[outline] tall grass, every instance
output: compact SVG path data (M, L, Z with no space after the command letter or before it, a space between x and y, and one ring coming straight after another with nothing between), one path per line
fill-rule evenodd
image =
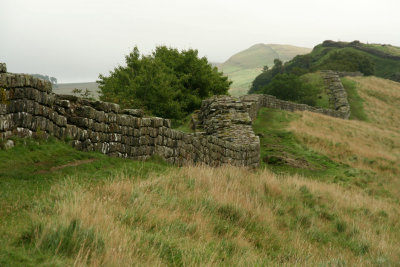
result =
M52 187L53 198L57 199L53 214L37 220L43 224L58 222L61 228L74 217L81 222L81 229L93 229L105 244L92 255L89 261L75 250L70 256L77 265L105 266L158 265L182 266L187 265L314 265L341 262L350 265L368 265L381 261L391 264L399 263L400 247L398 204L374 198L354 188L344 189L337 185L314 181L297 176L278 176L266 170L256 172L230 167L213 168L201 166L171 170L162 174L151 174L146 180L121 174L95 186L83 187L75 182L73 177ZM44 236L59 236L59 230ZM36 239L42 240L40 233Z

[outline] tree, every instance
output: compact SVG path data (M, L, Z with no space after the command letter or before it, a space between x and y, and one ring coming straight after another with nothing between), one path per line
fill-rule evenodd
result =
M138 48L136 46L131 53L125 57L126 66L120 66L111 71L109 76L99 75L100 100L118 103L125 108L142 108L148 113L154 115L179 120L200 107L202 99L218 94L227 94L231 81L215 68L210 65L205 57L199 58L198 51L192 49L179 51L175 49L164 46L159 46L153 51L151 55L140 55Z
M262 89L262 93L271 95L275 96L279 99L286 100L307 104L312 106L316 105L316 100L318 92L318 88L315 88L308 84L304 82L297 76L293 74L279 74L274 77L270 83Z
M248 93L250 94L255 93L259 93L262 88L271 82L272 79L277 75L281 73L283 73L284 69L283 62L279 59L274 59L274 66L270 69L269 70L267 66L264 67L264 71L256 77L254 81L253 80L252 85Z

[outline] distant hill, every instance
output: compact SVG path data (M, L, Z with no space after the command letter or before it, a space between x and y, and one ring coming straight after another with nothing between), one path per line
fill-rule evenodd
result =
M247 49L240 52L232 56L224 63L217 65L217 67L227 75L233 82L231 86L230 93L235 96L243 95L246 94L253 80L261 71L264 65L272 66L274 59L278 58L284 62L289 60L298 55L309 53L311 50L310 48L298 47L290 45L268 44L256 44Z
M383 78L389 79L400 82L400 47L390 45L378 44L365 44L358 41L348 42L336 42L328 40L314 47L311 53L303 55L298 55L278 69L261 73L256 77L252 83L252 92L257 92L271 82L275 75L282 73L299 75L320 70L330 70L350 72L354 72L358 71L366 75L372 75Z
M53 86L53 92L57 94L73 94L72 92L75 88L84 90L87 89L92 93L94 98L98 99L98 95L97 91L99 90L98 85L96 82L87 82L85 83L61 83L56 86Z

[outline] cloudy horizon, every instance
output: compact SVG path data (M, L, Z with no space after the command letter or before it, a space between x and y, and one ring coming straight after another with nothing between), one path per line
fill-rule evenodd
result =
M38 73L56 77L60 83L95 81L100 73L105 74L120 64L124 64L124 58L136 45L142 54L148 54L158 45L165 45L181 49L193 48L198 50L201 56L206 56L210 62L223 62L236 53L258 43L287 44L311 48L324 40L345 41L359 40L363 42L390 44L400 46L400 37L396 28L400 23L400 17L396 14L400 8L400 2L392 0L370 1L325 1L309 0L297 1L289 0L277 2L256 0L242 1L225 1L209 0L197 1L179 0L165 1L159 0L139 1L117 0L112 1L76 0L40 0L36 1L20 0L2 0L0 4L0 62L6 62L9 72Z

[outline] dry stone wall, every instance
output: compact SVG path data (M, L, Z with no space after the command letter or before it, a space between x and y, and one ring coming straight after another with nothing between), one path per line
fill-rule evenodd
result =
M323 114L329 116L345 119L348 119L350 115L350 107L347 98L347 94L340 80L339 73L331 71L321 72L323 76L327 91L330 97L330 101L331 105L334 109L317 108L304 104L295 103L290 101L281 100L272 95L260 94L246 95L241 97L240 99L247 108L251 121L256 118L258 110L263 107L292 111L308 111Z
M265 107L293 111L309 111L346 119L350 113L347 96L340 81L338 73L328 71L323 73L326 84L330 92L331 100L335 109L323 109L281 100L269 95L247 95L240 98L225 96L215 96L202 102L201 110L194 117L195 133L186 133L172 129L170 120L156 117L146 117L140 109L121 109L119 105L100 101L92 101L69 95L59 95L52 93L52 83L24 74L7 73L5 64L0 62L0 139L6 139L12 136L54 136L59 139L70 139L75 148L85 151L96 151L112 156L144 160L156 155L164 158L167 162L179 165L202 163L214 166L228 164L236 166L258 167L260 152L260 140L253 132L251 124L260 108Z
M347 94L342 84L340 79L340 75L345 75L346 73L339 74L339 73L332 71L321 71L329 97L330 104L335 110L344 113L342 114L347 114L346 119L350 116L350 106L348 102Z
M50 135L60 139L71 139L74 147L84 151L96 151L113 156L143 160L155 155L162 157L168 162L179 165L202 163L214 166L229 164L236 166L256 167L259 163L259 140L251 128L251 122L245 105L236 99L224 96L204 101L201 116L201 122L206 132L190 133L185 133L171 129L171 122L167 119L152 117L145 117L141 110L121 109L117 104L95 101L91 101L73 96L57 95L51 92L51 84L47 82L29 75L7 73L5 64L0 62L0 138L5 139L17 135L21 136Z

